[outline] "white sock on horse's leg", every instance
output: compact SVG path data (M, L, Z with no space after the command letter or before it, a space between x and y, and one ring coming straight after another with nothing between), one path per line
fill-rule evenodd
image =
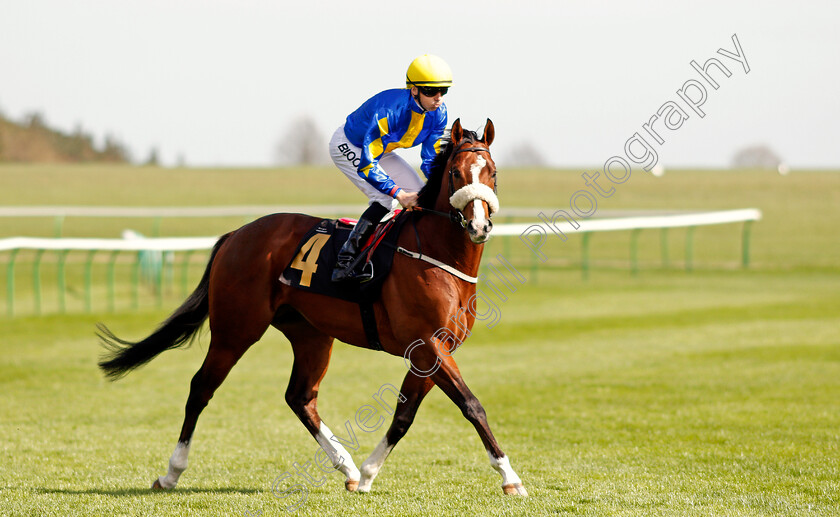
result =
M187 468L188 462L189 446L189 441L183 442L179 441L169 461L168 471L166 475L158 478L158 482L162 488L170 489L175 487L181 474Z
M387 434L377 445L373 452L363 463L361 469L362 476L359 486L359 492L369 492L374 479L382 467L384 463L394 446L387 443Z
M502 477L503 490L505 494L528 495L519 477L514 471L510 465L509 459L505 456L496 459L488 449L488 454L491 465Z
M331 439L335 434L321 421L319 431L315 436L316 441L320 444L334 466L346 476L345 483L346 488L351 491L355 491L360 478L360 473L348 451L337 441Z

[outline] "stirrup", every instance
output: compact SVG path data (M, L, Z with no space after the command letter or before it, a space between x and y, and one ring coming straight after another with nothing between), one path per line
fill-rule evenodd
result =
M354 276L355 279L359 280L360 283L365 283L371 281L374 277L374 271L373 267L372 262L366 262L362 269L359 273Z
M360 283L364 283L373 279L374 275L373 266L371 262L366 262L360 271L357 272L356 270L362 257L358 257L354 257L346 267L341 267L337 264L332 273L331 278L331 282L340 282L348 280L356 280Z

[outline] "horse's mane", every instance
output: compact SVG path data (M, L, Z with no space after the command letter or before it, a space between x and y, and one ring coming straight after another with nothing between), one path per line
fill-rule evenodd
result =
M454 146L448 135L441 140L441 150L434 158L430 168L431 172L425 185L418 194L418 206L427 209L434 209L438 195L442 187L442 183L445 171L443 171L454 150ZM465 129L463 137L461 141L476 142L479 138L476 132Z

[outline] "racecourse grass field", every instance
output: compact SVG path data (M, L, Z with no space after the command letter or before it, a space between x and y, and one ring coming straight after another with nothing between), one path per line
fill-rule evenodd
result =
M740 225L697 228L693 272L683 271L684 230L669 233L669 266L662 267L659 232L641 233L639 274L629 274L627 231L598 234L592 238L593 268L584 280L579 269L580 235L545 247L549 260L532 276L530 253L517 239L489 244L485 261L502 252L528 279L498 304L502 320L491 329L477 321L473 336L455 354L465 379L484 405L495 434L530 493L528 498L505 497L474 429L440 390L433 390L420 409L414 425L389 458L369 494L347 494L339 473L327 474L321 487L285 478L282 489L300 482L309 490L281 500L272 493L273 482L311 459L318 447L283 401L293 354L283 336L272 328L239 362L200 418L186 471L173 492L151 492L149 485L164 472L180 428L190 380L203 359L209 339L206 334L189 349L167 352L116 384L105 381L97 369L96 322L103 321L122 338L137 339L149 333L182 299L177 268L159 306L149 287L142 287L140 309L132 310L128 262L119 265L115 312L105 306L104 264L96 264L93 313L84 312L81 262L69 257L67 314L57 313L54 264L45 254L43 267L44 315L33 315L29 257L21 253L16 289L17 317L2 316L0 335L0 515L283 515L295 505L294 515L840 515L840 245L834 228L840 215L840 173L796 171L786 177L759 171L669 171L662 179L635 172L598 210L760 208L765 219L754 224L750 268L740 269ZM173 170L140 168L5 166L0 167L0 205L45 205L172 206L238 204L355 203L361 201L329 169L285 170ZM402 359L337 343L318 401L322 417L338 435L348 420L360 443L353 457L359 466L381 438L387 424L368 434L352 423L355 414L385 382L399 386L406 372ZM501 205L567 209L569 196L584 186L578 171L499 171ZM161 235L215 235L243 224L242 218L165 220ZM66 219L65 234L116 237L126 224L148 234L152 222ZM52 220L0 219L0 235L52 235ZM190 290L203 270L203 258L196 254L189 272ZM8 254L0 253L4 273Z

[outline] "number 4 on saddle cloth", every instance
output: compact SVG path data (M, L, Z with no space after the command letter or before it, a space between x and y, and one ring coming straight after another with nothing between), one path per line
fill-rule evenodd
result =
M404 212L400 211L392 217L379 225L371 238L363 246L354 265L355 270L367 269L373 271L373 277L369 281L362 283L352 281L337 283L331 281L331 274L341 248L348 237L356 221L324 219L308 231L297 246L293 260L284 270L279 280L283 283L296 288L337 298L359 304L364 327L371 348L381 350L372 305L378 297L382 285L390 270L400 229L409 217L401 217Z

